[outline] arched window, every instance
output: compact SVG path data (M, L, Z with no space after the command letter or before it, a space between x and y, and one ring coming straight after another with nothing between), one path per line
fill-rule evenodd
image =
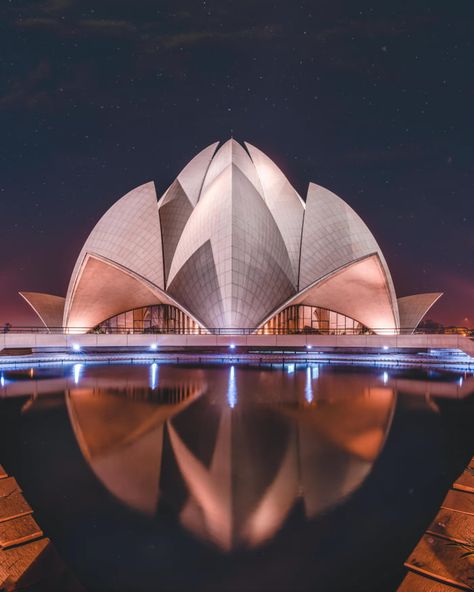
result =
M265 334L307 333L318 334L327 334L338 335L347 334L351 335L366 334L371 332L368 328L359 322L351 318L334 311L319 307L299 304L297 305L291 305L278 313L259 329L258 333Z
M102 322L93 329L92 332L99 333L161 333L184 334L192 334L207 333L195 321L178 308L171 305L163 304L158 305L152 305L123 312L108 319Z

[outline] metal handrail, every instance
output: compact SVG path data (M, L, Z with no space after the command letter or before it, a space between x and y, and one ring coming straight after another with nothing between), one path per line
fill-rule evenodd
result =
M327 329L311 330L307 329L269 328L208 328L150 328L145 330L136 328L115 328L101 329L86 327L76 327L72 328L64 327L24 326L5 326L2 331L0 326L0 333L7 334L20 334L25 333L71 335L82 334L86 333L100 335L112 334L119 335L129 334L172 335L215 335L226 336L253 335L364 335L394 335L394 328L375 328L369 331L358 329ZM413 332L418 335L429 334L451 334L463 336L474 336L474 330L461 327L438 329L418 328ZM401 328L396 331L396 335L405 335L412 334L413 328Z

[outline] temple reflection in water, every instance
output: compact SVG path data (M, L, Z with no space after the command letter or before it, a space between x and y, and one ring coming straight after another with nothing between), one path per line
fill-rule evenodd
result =
M323 373L316 365L297 372L290 366L281 371L257 368L244 371L238 367L198 369L154 364L148 367L126 368L121 376L119 367L75 368L66 395L69 416L82 454L99 480L119 501L134 510L152 517L157 514L161 503L172 508L183 528L225 550L257 546L275 535L293 510L299 505L308 521L343 500L360 486L380 453L389 430L396 399L394 388L376 376L369 382L366 375Z

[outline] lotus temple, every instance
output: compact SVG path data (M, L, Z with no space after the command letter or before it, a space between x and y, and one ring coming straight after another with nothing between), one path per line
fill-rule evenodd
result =
M398 335L412 333L428 310L442 294L434 293L398 297L384 256L375 238L364 222L346 202L326 188L310 183L305 200L301 197L275 163L258 148L231 139L221 145L214 143L195 156L160 197L153 181L135 188L120 199L102 216L88 237L76 261L65 297L27 291L20 293L48 329L60 328L70 333L212 333L224 330L261 333L370 334Z

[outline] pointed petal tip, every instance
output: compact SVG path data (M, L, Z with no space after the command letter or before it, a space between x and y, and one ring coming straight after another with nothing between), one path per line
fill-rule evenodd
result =
M53 298L63 299L66 297L55 294L44 293L32 291L28 291L22 290L17 292L19 295L26 299L30 296L41 296Z
M402 296L398 298L399 300L405 298L413 298L425 296L426 297L430 296L433 300L436 299L436 300L440 298L440 297L444 295L444 292L425 292L421 293L411 294L404 296Z
M214 149L213 152L214 154L216 150L220 143L218 140L213 142L204 148L203 150L209 150Z
M221 150L226 148L226 147L230 146L231 149L242 149L243 147L241 143L236 140L232 135L230 138L225 141L221 143L217 143L220 144L219 149L218 151L222 151Z

